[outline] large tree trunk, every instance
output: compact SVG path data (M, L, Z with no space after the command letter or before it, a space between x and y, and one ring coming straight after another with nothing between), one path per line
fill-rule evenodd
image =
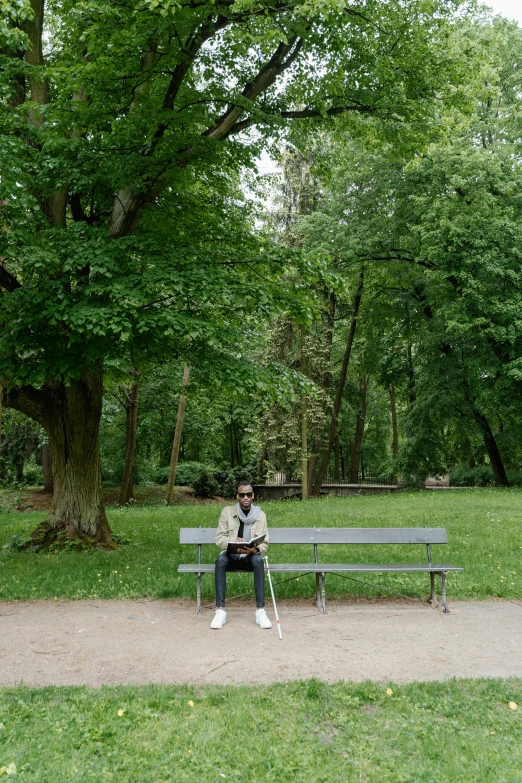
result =
M351 458L350 482L355 484L358 483L358 476L361 463L361 457L367 406L367 399L368 377L362 375L359 380L359 407L353 444L352 443Z
M86 544L113 547L110 536L111 532L105 513L102 496L99 448L99 431L102 403L102 372L87 372L80 380L71 381L68 386L59 383L46 385L41 389L26 387L11 390L4 399L6 405L22 412L39 422L45 429L48 435L51 449L54 479L54 496L52 508L45 520L32 534L30 544L46 548L52 544L64 545L69 541L81 541Z
M364 271L362 270L359 277L359 286L355 297L351 321L339 379L330 423L328 439L316 480L313 487L313 494L318 496L326 474L334 441L337 434L338 420L351 353L356 327L358 315L362 294L364 279Z
M44 488L44 492L53 493L54 489L53 483L52 460L50 445L47 443L42 446L42 453L41 453L43 473Z
M118 501L119 506L124 506L134 497L133 488L133 471L134 457L136 446L139 391L138 383L133 382L127 389L126 398L124 405L126 416L126 438L124 468Z

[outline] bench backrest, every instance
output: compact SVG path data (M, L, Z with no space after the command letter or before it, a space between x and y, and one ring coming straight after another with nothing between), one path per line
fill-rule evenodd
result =
M279 528L269 527L269 535L270 545L277 544L425 544L447 544L447 537L445 528L332 528ZM214 544L217 528L180 528L180 544L190 544L195 545Z

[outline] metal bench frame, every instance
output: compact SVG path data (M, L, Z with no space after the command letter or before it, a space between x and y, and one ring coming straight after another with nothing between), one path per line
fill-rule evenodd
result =
M431 556L431 544L447 544L446 528L269 528L270 545L313 545L314 563L270 563L271 573L316 573L316 606L326 614L325 573L365 573L388 572L406 573L419 572L429 573L431 586L428 602L437 607L439 606L435 591L435 575L439 576L441 584L441 600L445 613L449 613L446 595L446 573L452 571L462 571L463 568L444 563L433 563ZM427 563L377 564L319 563L318 548L322 544L341 545L389 544L394 545L415 544L426 546ZM179 564L178 573L195 573L197 577L197 613L201 613L201 574L214 572L214 563L206 564L201 562L202 545L215 544L216 528L180 528L180 545L198 545L198 562L194 564Z

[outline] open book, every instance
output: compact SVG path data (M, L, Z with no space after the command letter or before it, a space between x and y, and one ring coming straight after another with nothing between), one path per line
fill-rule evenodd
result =
M237 551L240 549L256 547L257 546L264 541L266 534L261 535L256 537L247 542L248 541L239 541L229 542L227 548L227 554L242 554Z

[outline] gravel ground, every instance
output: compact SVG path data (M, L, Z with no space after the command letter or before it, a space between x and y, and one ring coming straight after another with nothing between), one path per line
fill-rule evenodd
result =
M0 684L8 685L23 683L31 686L80 684L197 683L243 684L255 680L276 682L314 677L330 682L341 680L361 681L367 679L401 683L463 677L522 677L522 602L452 602L448 615L419 602L330 602L326 616L320 613L313 604L304 602L278 603L283 639L279 640L275 623L271 630L261 630L254 623L254 606L232 603L227 608L227 622L220 631L209 630L213 609L206 608L197 616L193 602L185 601L48 601L0 603ZM274 620L271 605L267 613Z

